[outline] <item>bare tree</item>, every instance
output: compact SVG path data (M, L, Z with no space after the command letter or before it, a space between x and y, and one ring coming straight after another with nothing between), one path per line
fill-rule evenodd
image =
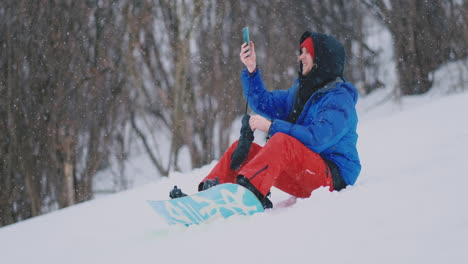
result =
M225 29L232 30L222 25L229 19L231 5L220 2L210 2L206 4L202 1L148 1L143 3L144 7L131 24L141 24L132 28L135 35L143 33L145 38L136 39L135 46L139 53L135 61L142 61L145 69L139 80L148 79L152 82L138 81L139 93L135 94L139 106L135 110L140 119L149 119L140 124L133 119L133 127L137 132L161 175L166 175L170 169L179 169L177 164L179 152L183 146L187 146L190 153L192 166L197 167L205 164L215 158L215 130L221 128L219 132L221 141L227 142L226 132L235 116L231 114L227 119L225 113L232 113L225 106L230 103L226 99L233 92L223 93L225 91L238 91L235 96L240 97L239 89L227 89L226 73L230 67L226 62L233 54L230 41L224 41ZM160 154L150 145L166 140L153 134L162 131L154 129L155 124L172 132L170 153ZM227 53L223 51L224 45L229 48ZM227 79L233 79L231 71ZM223 123L220 127L217 122Z
M458 58L465 52L461 51L460 39L465 44L463 38L458 38L459 44L456 44L456 32L460 32L462 36L466 34L466 25L461 11L466 4L462 4L461 9L453 7L461 5L450 1L444 1L440 0L434 1L412 0L409 1L401 0L389 2L378 0L361 1L368 7L386 24L392 33L394 40L394 47L400 86L399 90L401 95L421 94L426 92L432 87L432 80L431 73L436 69L454 57L455 50ZM464 29L464 31L457 31L460 29Z
M108 157L114 139L119 133L117 127L124 125L126 71L122 58L121 41L125 32L119 31L118 8L111 2L86 1L51 1L33 2L20 0L3 3L1 8L0 29L1 64L0 91L5 95L0 106L1 168L0 187L0 224L3 225L92 198L93 194L93 177Z

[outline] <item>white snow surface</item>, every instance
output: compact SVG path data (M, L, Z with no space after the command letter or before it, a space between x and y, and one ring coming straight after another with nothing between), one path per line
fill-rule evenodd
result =
M467 263L468 255L468 153L468 92L446 96L427 96L406 97L398 104L391 101L380 103L378 107L368 107L378 102L371 97L362 99L358 106L360 117L358 146L363 168L356 184L340 192L329 192L324 188L314 191L310 199L300 199L292 207L275 209L251 216L239 216L205 225L188 227L167 226L145 201L166 199L171 186L177 185L189 194L195 192L199 181L208 173L216 162L188 173L172 173L169 178L164 178L128 191L106 196L45 215L0 228L0 263L174 263L350 263ZM274 188L271 198L275 204L289 198L286 194Z

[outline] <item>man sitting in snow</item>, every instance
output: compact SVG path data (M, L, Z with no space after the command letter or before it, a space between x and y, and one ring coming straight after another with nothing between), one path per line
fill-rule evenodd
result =
M300 37L299 75L292 87L286 90L267 91L262 80L260 70L257 66L254 42L244 43L241 48L240 59L246 68L240 73L245 96L251 109L258 114L244 120L241 132L241 139L230 146L210 173L199 185L199 192L220 183L238 183L253 192L261 202L264 208L272 208L272 204L267 195L273 186L294 196L302 198L310 197L313 190L323 186L337 191L355 183L361 168L356 145L358 136L356 132L358 119L355 107L358 97L358 92L352 84L344 80L343 75L345 60L344 46L335 38L329 35L307 31ZM255 129L268 133L270 138L263 148L252 142ZM231 165L239 156L232 156L238 145L248 146L244 156L237 166ZM178 197L171 192L171 198Z

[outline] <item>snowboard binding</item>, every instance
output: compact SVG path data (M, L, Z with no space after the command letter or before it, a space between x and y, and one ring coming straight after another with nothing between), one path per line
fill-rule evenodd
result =
M214 180L210 179L208 179L205 181L200 183L198 187L198 191L203 191L213 187L219 184L220 184L218 176L217 178L216 176Z
M174 186L174 188L170 191L169 196L172 199L174 199L187 196L187 194L183 193L181 189L176 186Z

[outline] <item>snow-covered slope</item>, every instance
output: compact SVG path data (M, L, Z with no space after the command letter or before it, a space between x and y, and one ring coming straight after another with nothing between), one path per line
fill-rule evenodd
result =
M130 191L108 196L9 226L0 229L0 263L237 263L465 263L468 258L468 191L468 157L466 153L468 145L468 93L461 94L436 98L423 97L407 98L397 107L390 104L379 109L387 109L378 115L362 111L359 129L359 146L363 169L356 185L340 192L330 193L324 189L316 190L310 199L299 200L294 206L247 217L239 217L190 228L166 226L145 202L149 199L165 199L170 188L175 184L187 192L194 192L199 181L215 163L187 174L174 174L169 178ZM277 203L289 197L274 189L272 200Z

